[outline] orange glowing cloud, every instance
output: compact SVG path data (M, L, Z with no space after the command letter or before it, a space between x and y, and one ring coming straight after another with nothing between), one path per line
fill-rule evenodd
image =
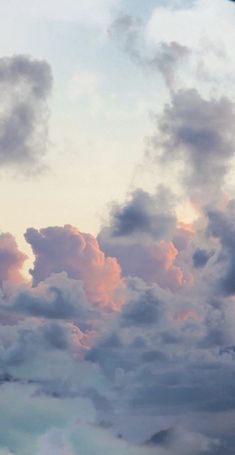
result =
M153 245L152 253L155 259L159 266L155 269L155 280L160 286L174 290L178 288L183 286L184 282L184 275L182 270L178 266L174 265L174 261L178 254L178 251L172 242L167 242L162 240L157 244Z

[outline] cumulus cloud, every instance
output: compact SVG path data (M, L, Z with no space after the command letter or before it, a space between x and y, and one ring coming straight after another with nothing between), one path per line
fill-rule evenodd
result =
M118 306L121 302L118 287L122 287L121 276L121 270L116 258L106 257L100 248L98 242L92 235L82 233L76 228L69 225L62 227L51 227L39 230L29 228L25 235L26 240L31 246L35 255L34 267L31 271L34 286L51 275L51 273L59 273L65 271L70 278L79 279L83 282L85 292L90 301L101 305L113 307Z
M172 242L160 241L159 243L155 243L139 245L138 243L126 245L125 246L119 245L116 246L108 244L103 248L111 253L109 254L115 254L120 263L124 274L141 278L150 284L155 282L164 288L176 289L181 287L184 283L184 273L174 262L178 254L178 252Z
M48 138L48 108L47 103L50 92L51 92L52 80L51 68L47 62L33 59L27 56L19 55L11 57L4 57L0 59L0 76L1 98L0 121L0 166L19 169L23 172L33 172L42 166L41 160L45 153L47 148Z
M1 338L2 346L0 356L1 368L6 370L19 368L33 363L34 359L45 360L47 356L52 360L58 357L61 361L68 353L77 352L77 356L86 347L86 336L77 327L70 324L52 323L48 321L41 321L25 320L10 328L7 334L7 328L2 329ZM4 382L10 382L6 378ZM3 377L8 378L8 376Z
M172 241L174 235L177 231L177 224L176 215L174 211L174 197L164 188L160 187L155 195L140 189L136 190L126 202L123 206L114 205L111 212L109 224L103 227L98 237L100 243L102 248L106 254L116 257L120 263L124 276L128 275L135 276L143 279L148 283L156 282L161 286L165 288L175 289L181 287L184 282L184 272L174 263L179 252Z
M174 427L173 436L166 444L162 442L153 447L161 454L202 453L206 450L210 453L220 448L229 454L230 446L223 430L218 428L213 419L213 413L221 420L224 412L232 412L234 405L230 395L233 388L233 365L235 340L232 329L235 316L232 302L216 301L217 290L212 294L209 282L204 283L196 274L192 288L185 289L147 284L145 280L125 278L125 293L126 303L116 312L108 313L92 302L82 285L85 279L77 265L84 262L87 268L87 242L91 242L90 258L94 257L94 244L100 250L94 238L83 234L71 226L63 228L50 228L40 231L30 229L27 234L36 254L36 281L33 288L18 289L12 294L3 298L0 311L18 316L14 324L1 325L0 342L1 387L5 390L30 390L31 398L26 398L36 406L31 419L36 419L38 415L51 416L42 427L37 429L32 442L31 430L26 427L27 443L31 450L46 450L76 453L109 453L110 446L120 454L152 453L153 448L145 444L156 433L167 427ZM2 442L13 452L20 439L7 431ZM71 409L71 402L80 403L82 399L88 405L90 416L84 419L84 410ZM58 407L63 402L71 412L69 420L67 414L58 421ZM60 440L55 436L61 424L65 425L65 417L68 422ZM146 229L146 237L155 243L155 231ZM46 403L46 408L38 408L41 403ZM128 242L128 235L125 230L124 240ZM208 423L204 429L203 422L206 417ZM80 253L82 240L84 255ZM106 257L101 253L102 265ZM48 277L40 275L45 270ZM88 425L89 418L95 425ZM198 420L197 413L204 417Z
M38 287L21 289L16 291L11 298L10 306L8 302L0 306L1 309L10 312L20 315L30 316L40 318L44 318L50 320L65 320L78 322L80 327L86 327L92 317L92 308L85 295L81 282L77 280L69 279L64 271L63 273L51 275L48 279L36 286Z
M23 279L22 274L22 268L27 257L24 253L19 250L16 242L13 236L8 233L0 234L0 285L2 286L4 282L20 283Z

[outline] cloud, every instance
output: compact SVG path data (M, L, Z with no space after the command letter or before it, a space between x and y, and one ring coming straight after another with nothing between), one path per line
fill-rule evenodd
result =
M94 365L89 368L82 361L85 353L88 349L89 343L89 334L80 330L74 323L62 322L54 322L29 318L27 320L21 321L15 326L7 327L1 327L0 341L1 345L0 352L1 382L0 396L6 387L15 385L28 387L32 385L34 388L34 396L42 397L55 398L63 400L75 398L84 397L89 401L91 397L90 406L92 408L92 397L84 392L89 388L94 387L93 375L100 380L102 379L98 368Z
M193 256L193 261L194 267L198 268L203 267L205 266L210 258L213 254L213 252L198 248L194 253Z
M207 88L208 94L208 85L215 84L219 94L225 90L221 85L221 80L226 83L227 90L231 90L233 83L233 76L231 76L231 67L234 67L235 61L231 49L231 38L234 34L233 22L234 20L234 12L233 5L227 1L223 0L216 0L212 2L209 0L195 0L194 2L176 2L172 1L157 5L152 12L145 26L145 35L147 43L150 48L158 46L161 41L169 45L172 41L183 47L185 46L191 51L188 60L184 62L184 66L180 65L180 70L177 74L177 84L184 88L192 86L199 88ZM180 7L177 8L177 3Z
M148 236L156 239L169 238L174 230L176 225L176 217L172 206L174 200L171 194L165 188L161 187L155 195L152 195L142 189L138 189L133 192L130 197L123 206L114 205L111 211L110 218L110 228L111 232L114 237L133 238L140 236Z
M195 236L194 228L192 224L190 224L178 221L176 230L173 237L173 242L179 252L180 251L187 250Z
M179 1L175 0L170 1L156 6L152 11L147 26L148 36L155 42L162 40L168 42L174 40L183 45L188 44L191 48L202 45L209 39L212 41L227 42L228 37L219 35L219 30L213 30L213 24L220 23L222 28L231 26L231 14L233 14L233 7L227 2L223 0L216 0L212 3L208 0L194 0L187 2L183 0ZM194 17L194 25L190 27L190 20ZM185 21L185 26L183 30L181 26Z
M54 430L49 432L45 435L41 437L39 442L38 445L40 446L38 452L37 450L37 455L74 455L75 453L70 446L66 443L64 435L59 431L58 430Z
M0 396L1 407L5 414L5 418L1 418L1 445L7 447L11 451L20 455L24 455L32 453L36 453L44 446L46 450L46 441L50 442L55 441L50 450L62 448L64 443L66 448L70 446L70 442L66 440L66 430L71 424L72 430L77 414L77 409L80 409L84 416L91 417L91 412L86 400L82 399L65 399L62 407L59 399L47 397L47 400L43 400L42 397L35 394L35 385L29 384L15 384L13 385L6 385L4 389L4 394ZM57 433L57 443L52 435ZM58 432L62 434L58 438ZM63 432L65 433L63 438Z
M217 93L224 93L225 86L228 93L233 96L234 77L231 68L235 68L235 60L231 48L231 42L235 37L233 24L235 15L233 4L228 1L222 0L187 0L168 0L156 2L149 16L145 21L131 14L123 14L113 21L109 32L112 38L116 40L135 63L139 65L145 70L149 70L161 73L171 93L182 87L183 89L194 87L203 93L209 94L212 83Z
M164 188L160 187L157 192L153 195L141 189L136 190L122 206L114 205L111 211L109 224L103 227L98 236L99 241L102 248L106 254L116 257L122 269L123 275L135 276L143 279L149 284L155 282L164 288L176 289L182 286L184 282L184 275L182 271L174 262L179 252L172 241L174 235L177 231L176 224L176 216L174 210L174 197Z
M121 274L121 269L116 259L111 257L106 257L100 248L98 242L92 235L82 233L76 228L69 225L62 227L50 227L39 230L29 228L25 235L27 241L31 246L35 255L34 267L31 271L34 285L44 280L53 273L59 273L65 271L68 275L68 277L82 281L86 295L91 302L112 308L118 307L121 303L121 294L117 288L122 287Z
M177 204L182 202L179 197L161 186L152 194L140 188L132 192L122 204L113 204L109 218L97 238L70 225L27 230L25 237L32 248L35 259L31 272L32 282L22 284L21 269L25 259L10 234L0 235L0 277L3 287L0 297L0 449L21 455L35 454L104 455L111 453L121 455L176 455L233 454L235 445L234 431L235 413L234 385L235 333L234 242L235 204L233 199L223 197L222 189L234 153L234 106L229 96L203 94L196 88L176 88L175 71L189 54L185 48L201 49L200 39L195 39L194 21L186 22L186 32L192 27L192 36L188 43L179 26L185 18L202 17L199 7L208 12L209 1L193 3L176 2L155 10L145 30L139 21L127 16L118 19L111 27L138 63L157 67L164 75L170 87L169 100L156 120L156 131L152 138L152 158L159 166L183 168L182 180L186 199L198 204L197 218L190 226L177 220ZM41 64L19 58L3 63L2 83L14 88L8 102L18 102L18 83L27 93L27 101L46 100L48 92L42 83ZM155 13L177 27L167 41L157 35L157 47L149 49L147 39L155 23ZM215 12L220 11L221 0L215 0ZM163 22L155 33L164 32ZM7 293L7 280L14 284ZM208 17L203 17L202 30ZM179 33L179 40L172 38Z
M1 98L0 121L0 166L3 167L17 169L24 173L31 173L37 171L42 166L41 161L46 151L48 140L48 109L47 102L51 91L52 83L52 79L51 68L47 62L33 59L27 56L19 55L11 57L4 57L0 59L0 76Z
M69 320L78 321L81 325L87 323L91 314L91 307L87 301L81 282L77 280L69 279L64 272L57 274L51 275L48 279L41 283L36 287L32 288L28 288L20 290L13 295L11 305L7 304L1 306L1 308L18 314L25 315L52 320Z
M19 283L23 281L22 272L22 268L27 257L24 253L19 250L15 240L13 236L9 233L0 234L0 287L5 282Z
M173 89L175 82L176 71L179 65L183 63L190 56L190 50L186 47L174 41L167 43L164 41L160 41L154 48L149 48L146 38L144 25L142 23L139 19L129 15L124 15L115 20L110 28L109 33L112 38L118 41L133 60L136 63L144 68L144 69L157 70L161 73L167 85L171 89Z
M235 201L231 200L224 211L218 210L212 208L208 210L209 225L208 226L208 233L220 240L220 247L217 256L217 272L215 276L218 281L217 286L222 292L228 295L233 295L235 291L234 279L235 275L235 260L234 251L235 239L234 222L235 210L234 212L235 205Z
M166 105L163 113L158 119L156 135L152 137L153 157L166 166L173 162L183 165L183 180L187 187L187 191L192 195L206 201L208 197L212 198L216 193L216 189L218 185L222 186L230 165L234 153L235 137L233 133L234 116L234 104L226 97L219 99L214 98L206 99L201 96L194 88L189 90L180 90L173 95L170 104Z
M121 317L122 318L121 323L125 326L142 326L154 324L158 323L160 318L160 314L162 302L150 291L140 294L138 298L130 301L126 304L123 310Z
M177 256L178 252L173 243L164 241L139 244L138 242L134 243L130 242L123 245L118 243L115 244L113 240L111 240L103 238L101 243L102 247L107 254L114 255L118 260L122 268L123 274L126 276L135 276L141 278L146 282L150 284L155 282L164 288L177 289L183 286L185 279L183 271L174 263Z
M215 439L206 437L202 434L198 433L183 431L180 429L174 429L170 428L156 433L146 442L146 446L155 447L164 447L170 451L174 449L174 453L179 454L177 453L187 454L189 450L191 454L199 455L204 453L213 454L217 453L217 449L219 448L219 442Z
M75 434L75 428L71 438L72 442L68 441L69 436L61 434L58 430L55 430L50 432L41 438L40 443L41 447L37 455L45 454L52 455L56 454L65 455L84 455L88 453L91 455L108 455L111 451L116 455L122 455L126 454L135 455L145 455L152 452L145 448L141 448L127 443L113 436L103 429L95 426L95 425L78 426ZM163 455L161 452L159 455Z
M77 274L78 263L84 261L87 267L87 251L84 257L80 255L81 241L85 251L88 240L94 245L99 246L92 236L88 237L70 226L63 228L48 228L39 232L35 230L28 232L38 261L41 252L46 253L46 261L35 265L38 274L43 271L50 276L44 279L40 275L40 283L25 289L16 289L14 294L3 299L4 311L21 317L13 325L1 326L0 335L0 365L3 372L1 387L29 391L34 411L30 421L34 422L39 414L44 416L45 425L32 431L26 424L25 436L27 442L21 442L23 448L28 446L31 450L71 451L75 453L109 453L110 447L119 454L134 453L146 454L152 452L152 448L142 445L155 433L169 427L174 427L174 437L169 444L156 446L157 453L164 455L195 453L197 455L207 449L209 454L218 449L213 439L220 440L218 447L230 450L223 431L217 428L212 416L216 411L222 419L222 413L233 410L234 404L230 394L233 389L233 364L235 339L232 330L232 305L222 299L218 306L213 302L209 282L209 289L199 280L189 289L164 290L155 284L149 285L137 278L125 278L125 293L126 303L116 312L108 313L88 300L83 290L81 279ZM58 418L57 406L71 408L71 403L85 400L92 410L95 426L88 423L89 419L79 407L68 416ZM13 436L5 429L3 444L11 450L20 445L19 436ZM72 278L60 271L51 276L51 269L55 267L55 262L69 274L76 273ZM67 422L60 440L53 436ZM206 428L202 428L205 415L208 421ZM152 240L153 235L151 228L146 234ZM112 435L122 434L122 439ZM203 419L198 419L197 413L202 415ZM48 253L54 261L49 262ZM64 246L58 252L58 245ZM94 255L92 247L90 257ZM16 429L20 426L17 420Z

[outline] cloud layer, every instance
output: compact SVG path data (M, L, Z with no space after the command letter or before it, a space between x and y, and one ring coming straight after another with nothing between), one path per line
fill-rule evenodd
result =
M234 382L235 332L235 202L233 194L225 194L227 177L234 158L234 101L225 82L229 63L226 52L227 39L222 39L222 51L218 52L218 33L212 34L208 11L213 11L213 21L230 26L230 3L219 0L188 2L173 0L155 8L146 24L128 15L117 18L109 28L111 36L121 41L134 63L163 74L168 90L168 98L154 119L154 131L148 141L149 149L144 163L156 171L156 189L151 191L139 187L130 192L122 203L112 203L110 213L96 238L71 225L27 229L25 239L32 248L34 263L30 271L31 279L26 280L21 273L27 256L19 249L13 236L7 232L0 235L0 455L39 455L116 455L233 455L235 445L235 389ZM0 164L29 171L37 167L47 140L46 127L47 99L51 89L51 72L47 63L20 56L0 59L0 83L3 87L0 132ZM170 170L177 177L181 192L168 182L161 186L159 175ZM212 54L219 66L223 66L223 95L213 74ZM194 210L191 224L179 216L179 206L188 203ZM187 24L184 32L180 27L186 19L195 18L198 29ZM197 77L199 66L204 69L201 85L193 82ZM169 38L165 37L163 24L168 24ZM207 56L204 46L211 64L203 66ZM189 27L193 34L187 39Z

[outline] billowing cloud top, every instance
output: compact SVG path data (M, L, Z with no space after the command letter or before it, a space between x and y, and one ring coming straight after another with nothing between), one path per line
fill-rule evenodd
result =
M70 278L82 280L84 287L86 293L91 302L97 303L103 305L118 305L118 295L115 295L115 290L119 294L117 289L120 284L121 287L121 270L116 258L106 257L100 249L97 241L91 234L83 234L76 228L67 224L64 228L58 227L51 227L38 231L30 227L26 232L25 237L30 244L36 257L33 270L31 272L33 279L33 284L36 285L47 278L53 273L59 273L65 271Z

